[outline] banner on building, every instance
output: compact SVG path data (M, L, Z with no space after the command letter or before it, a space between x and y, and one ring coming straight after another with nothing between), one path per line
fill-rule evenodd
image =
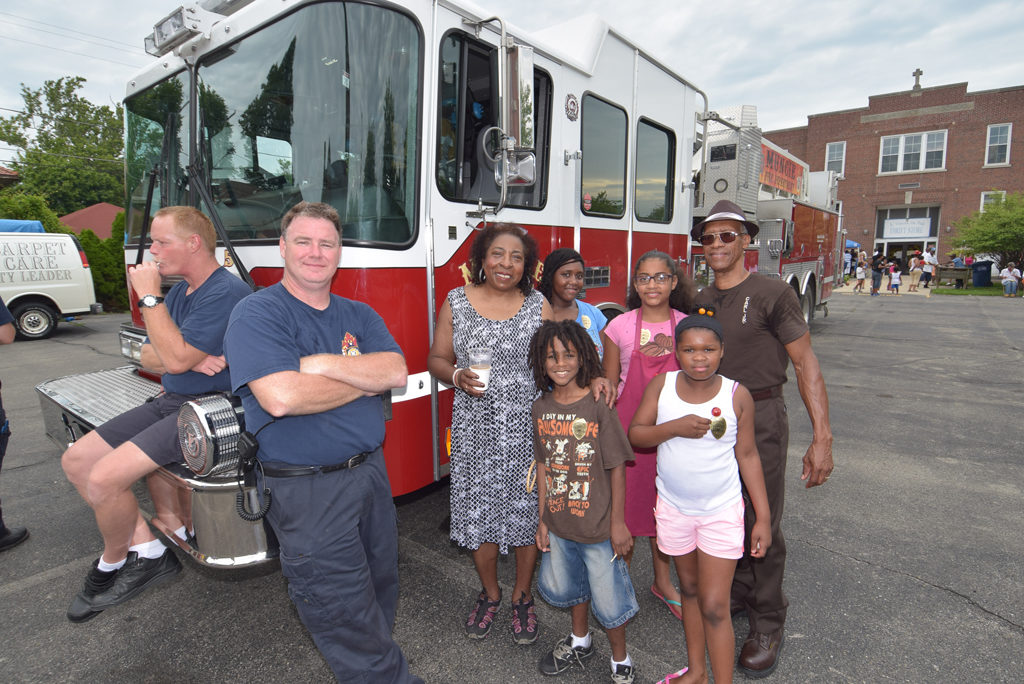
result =
M931 223L931 218L912 218L908 219L885 219L883 229L883 239L922 238L930 237Z
M803 190L803 178L804 170L802 166L778 151L762 143L762 167L760 175L760 183L783 191L795 196L801 195Z

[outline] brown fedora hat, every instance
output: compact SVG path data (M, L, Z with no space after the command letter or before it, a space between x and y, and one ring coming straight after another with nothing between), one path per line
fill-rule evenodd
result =
M694 226L690 232L691 238L696 241L703 233L705 225L711 222L727 220L737 221L745 227L747 233L753 238L759 231L758 224L746 218L741 208L736 204L728 200L720 200L712 207L711 212L704 220Z

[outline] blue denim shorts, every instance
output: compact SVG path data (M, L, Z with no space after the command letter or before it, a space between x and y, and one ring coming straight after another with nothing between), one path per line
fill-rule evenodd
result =
M540 594L547 603L555 607L566 608L590 601L593 612L599 623L606 629L612 629L623 625L639 611L627 564L620 556L611 561L615 553L609 540L598 543L581 543L563 539L549 531L550 551L542 554L537 587Z

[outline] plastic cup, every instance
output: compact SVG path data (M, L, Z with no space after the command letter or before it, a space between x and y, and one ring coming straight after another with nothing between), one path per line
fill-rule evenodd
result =
M472 371L478 376L478 380L485 385L481 389L485 391L488 387L491 368L492 358L491 349L484 347L475 347L468 350L469 368Z

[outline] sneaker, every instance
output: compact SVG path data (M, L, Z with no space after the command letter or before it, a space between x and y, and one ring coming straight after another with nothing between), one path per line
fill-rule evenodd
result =
M158 585L170 579L181 570L181 564L170 549L165 549L164 553L156 559L140 558L136 552L129 552L124 566L118 572L112 587L93 598L93 607L103 609L121 604L133 598L149 587Z
M523 595L519 602L512 602L512 627L513 639L517 644L526 645L536 642L539 634L538 623L533 600L525 601L525 595Z
M0 525L0 551L10 549L26 540L29 535L28 530L24 527L18 527L10 528Z
M93 604L96 596L112 587L118 572L117 570L107 572L99 571L98 566L99 558L93 564L91 569L86 578L83 589L75 596L67 612L67 618L74 623L81 623L87 621L102 612L103 608L98 608Z
M613 684L633 684L635 679L635 667L621 664L617 664L615 667L615 671L611 673L611 680Z
M486 591L482 590L470 614L465 627L467 636L474 639L481 639L487 636L491 628L493 621L501 602L501 597L495 601L489 601Z
M572 647L573 637L571 634L556 644L553 649L540 660L539 667L541 673L548 676L558 675L575 665L584 668L584 661L592 657L596 651L593 645L593 638L589 647Z

